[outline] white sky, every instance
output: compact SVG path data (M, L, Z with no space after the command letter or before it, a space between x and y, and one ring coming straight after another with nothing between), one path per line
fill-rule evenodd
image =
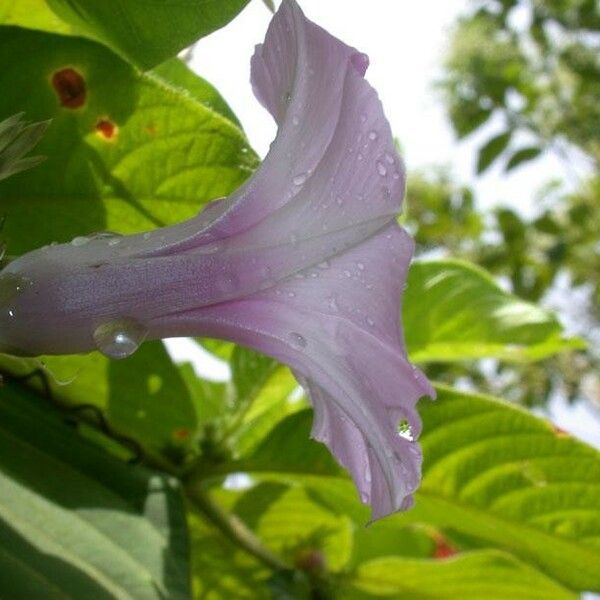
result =
M527 168L519 169L506 176L497 165L482 178L475 178L476 149L492 135L489 130L458 145L448 123L440 97L432 84L439 78L451 27L457 17L467 6L469 0L421 0L417 2L402 0L298 0L306 15L338 37L369 55L371 64L366 76L379 93L394 134L399 138L409 171L435 165L447 165L459 182L473 184L482 205L487 206L500 202L507 202L525 213L534 212L533 196L540 187L553 177L568 175L556 157L546 155ZM275 134L275 126L270 116L253 97L249 81L249 63L255 44L262 41L272 15L260 0L252 0L240 15L223 29L201 40L196 46L191 67L217 87L239 118L255 150L263 157ZM553 419L565 429L600 446L597 423L583 406L573 411L560 402L553 402L551 409ZM225 366L209 362L192 342L169 340L169 348L177 359L193 360L202 375L226 377Z
M434 83L441 75L441 67L449 38L449 30L459 14L466 9L469 0L421 0L417 2L402 0L299 0L301 6L308 17L338 37L369 55L371 62L367 77L379 93L394 134L400 139L408 169L418 169L433 165L448 165L458 181L473 183L484 206L504 201L529 214L533 209L531 199L535 191L551 178L564 171L564 167L555 156L545 156L536 162L535 169L518 169L507 177L498 164L483 178L474 178L475 148L481 146L495 131L494 126L461 144L456 142ZM275 126L270 116L254 99L249 82L249 63L255 44L262 41L271 16L261 0L252 0L240 15L223 29L203 39L197 44L192 65L195 70L215 85L232 107L242 123L255 150L263 157L275 133Z

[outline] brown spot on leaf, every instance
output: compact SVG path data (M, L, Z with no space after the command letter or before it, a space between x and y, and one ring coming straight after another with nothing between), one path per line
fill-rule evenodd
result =
M118 128L116 124L109 119L103 118L98 121L96 125L96 130L99 135L103 138L107 140L113 139L118 134Z
M82 75L73 68L68 67L55 72L52 77L52 84L58 96L61 106L71 109L75 109L84 105L86 98L86 85Z

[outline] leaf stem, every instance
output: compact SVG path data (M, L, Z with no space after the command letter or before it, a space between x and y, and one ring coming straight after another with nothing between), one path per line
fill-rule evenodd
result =
M262 544L260 540L237 516L226 511L214 501L207 492L203 490L200 483L195 483L186 487L187 495L197 509L201 511L210 522L235 544L256 558L271 569L279 571L290 571L293 569Z

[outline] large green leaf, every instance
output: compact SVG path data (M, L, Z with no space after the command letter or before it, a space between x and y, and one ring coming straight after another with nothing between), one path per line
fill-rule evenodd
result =
M504 553L493 551L481 551L442 561L406 559L389 557L363 563L351 580L354 589L345 591L344 599L359 600L376 597L398 598L403 597L420 600L457 598L463 600L505 600L509 598L517 600L575 600L578 596L546 576Z
M47 391L53 400L67 407L73 407L71 412L96 422L94 411L84 408L91 405L101 410L114 432L139 444L148 452L154 455L163 454L176 460L175 452L185 450L185 446L192 442L195 431L204 414L205 407L197 396L191 393L186 381L171 360L161 342L150 342L145 344L132 356L121 361L112 361L97 353L81 356L44 357L41 362L0 355L0 369L13 375L22 377L35 373L27 379L27 384L40 391ZM36 369L42 362L46 371Z
M570 348L582 347L581 341L576 339L567 340L562 337L562 329L556 318L549 312L503 291L488 274L471 264L453 260L417 261L411 267L404 296L403 319L406 341L411 359L417 362L439 361L443 362L488 357L493 357L508 361L537 360Z
M425 426L421 439L424 455L424 474L415 509L398 518L412 521L422 521L473 536L489 544L509 551L574 589L581 590L600 590L600 512L600 452L555 430L547 423L522 410L483 396L471 395L445 388L438 388L439 401L423 403L420 409Z
M416 507L409 512L392 516L389 521L398 525L423 525L460 533L478 541L476 545L504 550L575 590L600 589L600 517L597 508L600 503L600 453L567 436L555 432L549 424L522 410L493 399L438 387L438 401L421 403L420 410L423 420L423 433L420 439L424 454L423 482L417 494ZM308 440L312 415L306 410L283 419L257 449L228 468L233 471L247 471L256 477L306 485L318 495L323 503L364 523L368 514L346 476L337 466L323 445Z
M48 160L31 171L0 182L0 214L7 214L5 230L11 254L19 254L36 246L55 241L66 241L77 235L106 230L128 233L182 220L195 214L209 200L227 195L239 186L256 166L257 160L240 129L221 114L226 110L208 84L197 81L192 90L182 89L187 81L197 79L180 65L160 69L160 75L142 74L100 45L84 40L3 26L0 37L0 55L12 57L0 71L0 88L12 92L0 95L0 117L25 110L29 119L54 119L38 151L49 156Z
M223 26L240 12L249 0L178 0L174 1L106 0L99 2L95 0L10 0L0 8L0 23L10 24L64 34L81 35L105 44L130 61L143 68L148 69L171 57L200 38Z
M122 463L81 439L73 429L61 423L55 412L44 408L23 386L7 383L0 393L0 586L2 597L16 599L42 598L46 599L91 598L100 600L183 599L190 597L187 533L182 498L177 483L168 477Z

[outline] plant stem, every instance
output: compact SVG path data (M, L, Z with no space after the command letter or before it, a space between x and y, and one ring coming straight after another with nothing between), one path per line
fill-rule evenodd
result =
M201 484L194 482L186 488L187 495L197 509L201 511L215 527L219 529L223 534L235 544L273 570L282 570L289 571L293 569L264 546L258 537L236 516L224 510L201 488Z

